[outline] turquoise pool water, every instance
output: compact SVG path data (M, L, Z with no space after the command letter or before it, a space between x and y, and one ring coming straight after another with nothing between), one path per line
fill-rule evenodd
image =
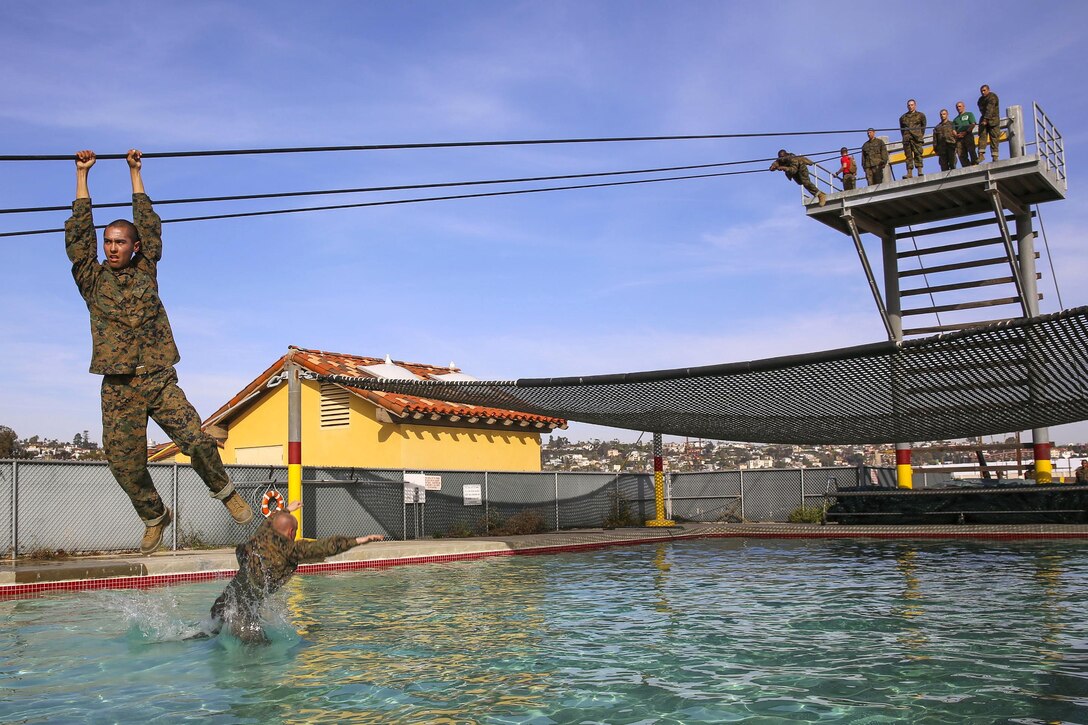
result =
M699 723L703 722L986 723L1088 723L1088 544L1061 542L918 542L718 539L600 550L577 554L517 557L294 578L270 610L273 644L250 648L228 638L182 642L197 625L224 582L178 586L152 590L59 594L0 603L0 721L34 723L112 722L293 723Z

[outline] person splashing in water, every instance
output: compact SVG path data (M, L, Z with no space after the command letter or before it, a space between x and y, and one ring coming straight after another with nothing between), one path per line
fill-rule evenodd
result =
M382 535L352 537L334 536L310 541L295 540L298 524L291 512L301 509L301 502L291 502L285 511L278 511L264 521L250 540L235 548L240 569L211 607L214 635L225 626L237 638L248 643L260 643L267 642L259 617L260 609L265 600L287 582L302 562L319 560L348 550L358 545L384 540Z

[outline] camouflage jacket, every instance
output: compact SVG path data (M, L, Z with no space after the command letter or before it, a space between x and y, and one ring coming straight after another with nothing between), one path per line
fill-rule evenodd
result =
M289 539L274 531L269 520L265 520L251 539L235 548L240 568L231 584L242 588L250 595L264 596L273 593L284 585L294 573L300 563L310 560L319 560L348 550L357 545L355 538L336 536L310 541Z
M73 213L65 225L65 242L67 254L72 263L72 274L89 311L92 339L91 373L107 375L151 372L172 366L180 360L168 318L159 296L157 281L157 264L162 254L161 223L147 194L133 194L133 218L140 235L141 249L124 269L114 271L104 262L98 262L98 240L95 232L90 199L78 199L73 202Z
M954 146L957 141L956 131L951 120L945 120L936 125L933 132L934 145L940 147L950 145Z
M862 149L862 164L864 168L878 168L887 164L889 158L886 144L882 139L874 137L863 144Z
M999 100L996 93L991 92L978 98L978 107L980 112L979 125L985 125L997 129L1000 123Z
M797 174L804 166L814 165L814 162L803 156L792 154L788 154L786 157L778 158L771 163L770 170L774 171L779 170L783 170L790 174Z
M900 127L904 141L910 138L920 143L924 138L927 121L925 114L916 110L916 111L904 113L899 119Z

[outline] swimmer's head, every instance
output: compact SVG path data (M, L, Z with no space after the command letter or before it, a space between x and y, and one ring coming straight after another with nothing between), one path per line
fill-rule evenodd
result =
M298 523L292 514L282 510L273 514L270 519L273 530L282 536L291 540L294 540L297 531Z

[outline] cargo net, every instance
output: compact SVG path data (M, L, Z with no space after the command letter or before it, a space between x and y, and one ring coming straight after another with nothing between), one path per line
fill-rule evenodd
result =
M1088 419L1088 306L1044 316L1000 322L968 330L897 343L885 342L816 353L718 365L610 375L505 381L433 381L321 375L318 379L354 388L519 411L620 428L715 439L773 443L873 443L921 441L998 434Z

